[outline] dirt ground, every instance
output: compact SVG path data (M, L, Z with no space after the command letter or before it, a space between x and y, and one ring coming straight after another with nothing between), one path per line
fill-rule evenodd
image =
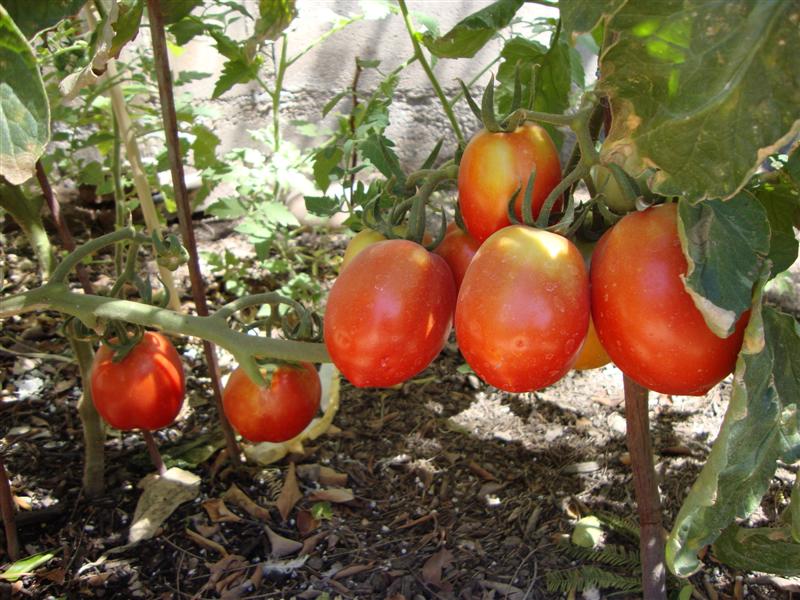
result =
M155 433L168 462L201 477L197 497L179 505L151 538L130 546L127 538L140 494L139 482L153 470L140 434L110 432L106 444L106 494L90 501L81 493L82 441L76 406L81 387L56 315L37 313L4 321L0 335L0 429L3 456L17 503L22 556L53 552L51 560L14 582L0 581L0 597L61 598L376 598L393 600L427 598L523 599L568 597L556 588L586 566L605 570L610 586L579 591L569 597L640 598L635 586L635 504L627 455L621 372L612 366L589 372L572 372L558 384L533 394L507 394L485 385L465 369L453 339L429 369L396 389L356 389L342 381L339 410L328 433L267 467L249 463L236 470L220 458L221 442L199 341L175 339L187 367L188 404L175 425ZM650 396L650 416L667 528L704 461L725 411L730 385L726 380L703 398ZM697 598L791 598L800 583L725 569L708 552L703 571L691 579ZM625 559L612 566L568 543L578 517L600 515L607 544L614 544ZM11 233L5 250L7 293L35 286L30 250ZM795 473L780 467L760 510L749 521L760 525L773 522L787 503ZM230 234L209 227L201 242L210 251L233 244ZM305 237L299 243L342 249L341 236ZM208 290L214 303L221 301L218 281ZM231 361L223 356L223 370L230 371ZM10 562L0 548L0 566ZM187 442L203 442L187 453ZM670 580L671 590L678 592L681 583Z

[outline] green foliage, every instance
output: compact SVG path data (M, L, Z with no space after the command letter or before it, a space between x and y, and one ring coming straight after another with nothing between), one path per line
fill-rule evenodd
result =
M439 57L450 58L469 58L473 56L501 29L508 25L522 4L524 0L498 0L462 20L447 33L439 38L429 33L422 36L422 41L431 53Z
M24 575L32 573L37 568L45 564L56 555L52 552L42 552L17 561L12 564L0 574L0 579L11 582L16 581Z
M604 152L636 156L639 164L634 175L650 164L658 169L651 184L654 191L664 195L681 195L690 200L731 197L744 186L768 152L792 139L800 130L800 64L795 53L800 44L800 6L793 0L764 1L734 0L723 3L676 0L629 0L614 14L608 25L619 37L601 58L602 88L610 95L614 123Z
M558 0L564 33L569 37L594 30L603 17L610 16L624 4L626 0Z
M671 570L680 576L688 576L700 567L696 554L702 547L712 542L737 518L745 518L755 509L766 490L779 460L792 462L800 458L800 434L798 404L800 397L800 326L793 318L761 305L759 294L755 300L744 342L737 364L730 402L720 431L705 465L679 512L667 543L667 561Z
M797 577L800 573L800 543L793 539L790 528L764 528L746 529L734 525L727 528L714 543L713 550L715 557L725 565L743 571L756 571L767 572L787 577Z
M77 13L87 0L52 0L42 1L20 0L2 0L1 4L26 37L33 38L38 32L48 29L63 19Z
M576 568L560 571L548 571L545 576L547 589L552 593L571 593L592 589L607 589L628 592L637 592L641 590L641 578L617 574L599 567L589 566L581 566Z
M43 83L33 51L24 36L4 8L0 6L0 90L0 112L3 116L3 122L0 128L0 174L13 184L23 183L33 175L35 162L42 154L49 139L50 111Z

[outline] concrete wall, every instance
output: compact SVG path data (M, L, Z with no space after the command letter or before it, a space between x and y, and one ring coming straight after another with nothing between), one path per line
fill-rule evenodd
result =
M401 16L393 14L385 18L359 21L334 34L295 63L287 73L281 110L285 134L296 143L303 146L313 145L314 141L297 134L288 123L292 118L320 122L322 105L353 82L356 58L381 60L381 71L387 73L413 55L413 49ZM255 145L248 134L251 130L268 126L272 119L270 98L255 84L237 85L216 101L210 100L214 84L224 61L207 37L191 41L180 56L172 57L173 69L213 72L215 77L191 84L188 88L199 101L212 103L219 110L220 116L213 125L222 142L222 149ZM413 64L402 72L390 114L391 124L387 135L397 143L400 156L409 167L420 164L440 137L446 137L448 146L442 152L452 152L454 139L447 120L424 72L418 64ZM363 2L352 0L298 0L299 16L292 25L288 41L291 57L330 29L330 19L338 15L364 14L365 6L371 13L383 3L378 0ZM496 57L502 45L501 40L494 40L472 59L439 60L433 70L449 98L459 92L458 78L469 81ZM419 11L436 18L443 34L464 17L489 4L487 0L407 0L411 12ZM456 106L457 114L465 136L469 136L480 127L463 100ZM526 4L518 14L526 19L542 16L557 16L557 11L535 4ZM359 83L359 89L371 92L379 78L372 72L365 72ZM250 33L242 22L231 27L230 35L243 39ZM268 59L264 69L270 84L273 70ZM253 0L249 3L253 12L257 12L257 1ZM343 111L350 107L345 99L339 108ZM481 86L488 82L488 73L481 78ZM524 25L515 25L516 31L523 32Z

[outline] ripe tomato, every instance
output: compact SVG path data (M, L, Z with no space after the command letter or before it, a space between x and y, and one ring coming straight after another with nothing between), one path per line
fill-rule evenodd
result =
M94 357L91 374L91 391L94 404L103 419L116 429L125 430L137 429L156 430L172 423L180 411L184 399L185 381L180 356L169 340L160 333L145 332L141 341L119 362L112 362L113 352L106 344L101 346Z
M255 384L240 367L231 374L223 393L223 406L225 414L235 429L246 439L253 442L282 442L293 438L303 431L320 408L321 392L320 378L314 365L305 362L294 365L282 365L273 370L269 387L261 387Z
M434 252L444 258L451 270L458 290L460 287L468 266L481 244L468 233L459 228L456 223L450 223L447 228L447 231L441 243L436 248Z
M458 298L455 316L456 337L464 357L476 373L487 382L501 389L512 392L531 391L550 385L562 377L573 365L587 332L590 312L588 275L581 254L571 241L556 234L519 225L515 225L500 230L483 243L466 272Z
M509 201L516 190L520 189L515 205L517 216L521 218L522 201L532 170L536 169L532 201L533 216L537 216L546 197L561 180L561 167L557 149L546 131L537 124L528 123L509 133L491 133L485 130L478 132L466 146L460 163L458 177L459 204L464 222L469 233L481 243L494 232L510 224L507 213Z
M681 277L687 270L687 262L681 249L677 228L677 205L667 204L628 214L603 236L596 246L592 260L591 273L593 318L600 340L616 365L631 378L647 388L666 394L702 395L733 370L748 317L741 318L734 333L726 339L718 338L709 328L684 287Z
M332 287L328 300L324 322L325 343L333 362L349 381L359 387L388 387L404 381L424 369L442 349L450 331L456 294L454 281L448 266L442 258L407 240L388 240L373 244L361 251L341 273Z

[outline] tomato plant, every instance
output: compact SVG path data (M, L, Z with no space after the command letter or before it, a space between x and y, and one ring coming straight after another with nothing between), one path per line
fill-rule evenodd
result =
M681 248L677 227L677 205L667 204L627 215L602 237L594 251L591 270L593 318L600 340L617 366L630 377L647 388L667 394L702 395L732 371L740 348L747 319L741 318L734 334L725 339L717 337L708 327L685 288L681 278L687 272L687 263Z
M503 390L517 392L539 389L557 381L572 367L586 335L589 321L589 285L587 272L579 250L567 239L556 234L519 225L515 225L500 230L483 243L466 272L458 298L455 319L456 336L463 355L473 369L482 379Z
M244 438L254 442L283 442L295 437L307 427L319 409L321 398L321 383L316 368L310 363L279 365L271 374L269 387L256 385L247 375L241 367L232 372L223 392L223 405L225 414L233 426Z
M384 235L377 231L368 228L362 230L352 237L347 246L343 257L340 269L344 269L358 253L368 246L386 239Z
M434 252L444 258L451 270L456 284L456 288L459 289L467 269L472 259L480 246L480 243L467 232L463 230L454 222L448 225L445 236L439 245L435 248Z
M155 430L171 424L180 411L184 399L185 379L180 356L170 341L160 333L145 332L141 341L119 362L113 362L113 350L104 344L100 347L94 358L91 373L91 388L93 400L98 412L112 427L122 430L140 429Z
M407 240L388 240L373 244L360 252L339 276L331 289L325 314L324 329L325 344L334 363L349 381L357 386L392 386L405 380L424 369L442 349L450 331L456 292L452 274L442 258Z
M509 133L501 132L493 133L484 129L477 133L466 146L460 163L458 176L459 205L466 229L479 242L486 240L492 233L510 224L508 217L508 204L516 191L515 211L519 219L522 215L522 203L526 186L533 170L535 174L532 201L533 216L537 216L544 200L561 179L561 167L557 149L547 132L539 125L528 123Z

